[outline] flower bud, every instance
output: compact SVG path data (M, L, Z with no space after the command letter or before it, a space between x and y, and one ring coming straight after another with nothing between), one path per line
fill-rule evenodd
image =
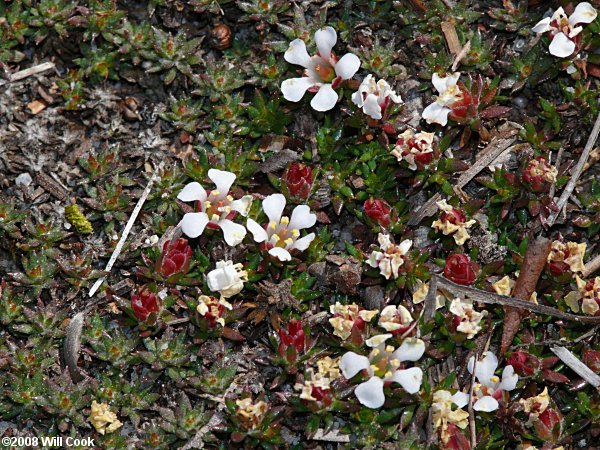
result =
M586 365L597 374L600 374L600 352L593 350L584 350L583 355L583 360Z
M313 177L312 170L309 166L296 162L291 164L283 176L283 181L287 187L291 196L300 199L305 199L309 198L313 182Z
M370 218L379 224L382 228L388 228L391 222L391 207L385 200L381 199L375 199L371 198L366 200L363 206L366 214Z
M308 349L309 345L308 338L305 334L301 321L293 319L288 324L287 329L283 328L283 327L279 329L279 339L278 354L292 364L296 362L299 355L303 354Z
M544 412L540 414L534 424L534 429L537 435L540 439L552 442L558 441L562 433L562 424L563 418L561 413L557 409L551 408L547 408Z
M137 294L134 295L132 299L132 310L136 317L141 321L147 321L148 317L153 313L157 314L159 312L162 301L160 299L155 293L151 292L148 286L143 286Z
M166 278L179 274L185 275L189 270L192 254L192 250L188 243L187 239L183 238L178 238L164 243L161 255L155 265L155 270L161 275Z
M444 276L455 283L468 286L474 283L476 278L475 265L466 254L452 254L447 258L445 267L443 272Z

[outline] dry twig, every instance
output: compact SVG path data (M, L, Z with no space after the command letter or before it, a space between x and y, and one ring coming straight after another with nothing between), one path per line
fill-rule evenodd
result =
M586 278L600 269L600 254L599 254L585 265L585 268L582 274L584 278Z
M586 365L577 358L574 354L564 347L552 347L551 351L557 356L569 367L586 381L596 388L600 388L600 377L595 373Z
M14 82L28 77L37 74L54 68L55 64L52 62L45 62L20 71L19 71L11 75L8 80L0 80L0 86Z

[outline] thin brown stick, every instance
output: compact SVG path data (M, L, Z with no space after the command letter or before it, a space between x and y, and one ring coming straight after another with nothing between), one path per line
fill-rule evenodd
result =
M554 165L557 169L557 171L559 167L561 162L564 151L564 147L562 146L561 146L557 154L556 161L555 159ZM556 181L554 181L551 186L549 194L549 198L553 200L554 196L556 189Z
M529 243L512 296L525 300L529 300L531 296L535 291L538 280L546 264L551 247L551 240L539 235L534 241ZM504 354L510 345L519 328L523 314L522 310L511 307L505 307L505 317L503 323L503 331L501 341L501 354Z
M539 304L515 298L473 288L457 284L446 279L438 275L434 274L430 282L430 294L433 288L439 289L443 288L451 294L458 297L465 296L476 302L506 306L510 306L527 310L535 313L552 316L564 320L596 325L600 323L600 316L583 316L564 312L553 307Z
M586 264L584 270L582 274L584 278L589 276L594 273L600 269L600 254L594 258Z
M510 137L506 138L493 138L489 145L480 152L477 160L468 170L461 174L455 184L458 188L462 188L472 180L479 172L492 163L509 147L516 141L516 137ZM441 200L441 195L437 193L432 197L420 208L411 216L408 222L408 226L414 226L421 222L426 217L433 215L437 209L436 202Z
M568 183L561 195L557 203L557 209L546 221L548 227L551 227L560 213L566 205L577 183L578 179L581 174L590 154L591 151L594 146L600 132L600 113L599 113L595 122L594 126L587 142Z

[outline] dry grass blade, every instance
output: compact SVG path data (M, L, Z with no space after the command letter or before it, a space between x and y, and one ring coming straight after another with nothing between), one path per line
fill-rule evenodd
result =
M600 112L598 115L591 133L583 151L575 167L568 183L561 195L557 203L557 210L550 216L546 222L548 227L551 227L554 223L556 219L566 205L574 189L587 161L590 154L600 133Z
M582 274L584 278L586 278L600 269L600 255L598 255L590 261L585 265L585 268Z
M83 378L78 368L77 363L81 346L81 336L84 319L84 313L77 313L71 320L66 329L62 352L64 362L69 371L71 377L73 381L78 382L82 380Z
M20 71L19 71L11 75L8 80L0 80L0 86L20 80L24 79L30 76L53 69L56 65L52 62L45 62Z
M596 388L600 388L600 377L581 361L571 352L567 349L563 347L552 347L551 351L557 356L568 366L591 385Z

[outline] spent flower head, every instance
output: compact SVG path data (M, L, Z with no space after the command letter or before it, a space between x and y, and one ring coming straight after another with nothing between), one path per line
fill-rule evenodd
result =
M457 245L463 245L470 237L468 229L474 225L476 221L472 219L467 221L465 211L459 208L455 208L447 203L445 199L436 203L440 213L440 218L432 223L433 228L445 235L452 235Z
M387 82L382 79L376 81L373 75L369 74L362 82L359 87L357 92L352 95L352 101L357 107L362 109L365 114L376 120L382 119L384 112L391 101L397 104L402 102L401 97L395 93Z
M339 88L343 81L351 79L358 70L361 63L358 57L352 53L348 53L339 59L331 52L337 41L336 31L331 27L326 27L317 31L314 38L318 49L317 54L311 57L307 52L305 42L300 39L293 40L284 55L285 60L289 63L299 65L305 68L303 77L285 80L281 85L281 90L286 100L294 102L299 102L307 91L316 93L311 102L311 107L317 111L327 111L332 109L338 101L338 95L335 89Z
M577 291L572 291L565 296L565 302L576 313L581 310L584 313L590 315L600 315L600 277L596 277L587 281L576 276Z
M568 271L573 272L582 272L586 269L583 260L586 250L586 244L584 243L568 242L564 243L559 240L554 240L549 254L547 260L549 270L555 275L560 275Z
M398 245L394 244L391 240L388 234L379 233L378 236L380 251L375 250L371 254L367 262L371 267L380 269L380 273L388 280L392 275L394 279L397 279L399 275L399 269L405 262L406 256L412 245L412 241L408 239L403 241Z
M412 129L408 129L399 135L395 145L391 152L393 156L395 156L399 162L403 160L407 162L409 169L414 171L425 166L433 161L435 157L434 137L434 133L422 132L415 133Z

